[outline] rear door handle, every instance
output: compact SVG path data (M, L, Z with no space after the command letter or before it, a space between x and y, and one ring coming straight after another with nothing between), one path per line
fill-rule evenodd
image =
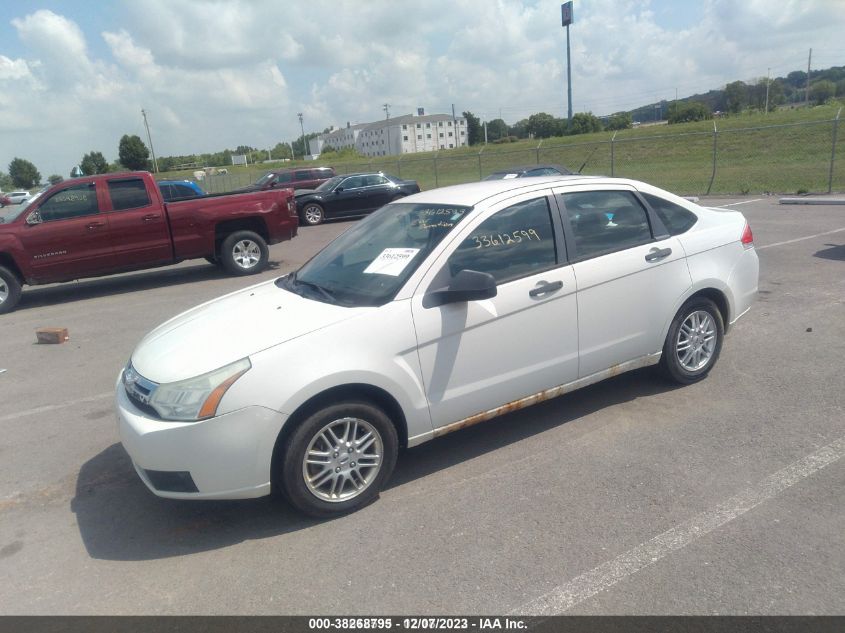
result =
M528 292L530 297L536 297L555 292L563 287L563 281L557 281L548 283L542 282Z
M159 219L160 217L159 215L155 214L150 214L143 217L143 221L146 222L154 221Z
M671 248L657 249L659 248L652 248L649 253L645 255L645 260L649 262L659 260L668 256L672 253Z
M98 229L106 225L102 222L91 222L86 225L86 227L89 231L93 231Z

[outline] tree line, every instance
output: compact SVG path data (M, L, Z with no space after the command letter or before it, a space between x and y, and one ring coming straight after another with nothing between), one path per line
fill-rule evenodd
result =
M93 175L125 170L148 170L152 167L149 158L150 154L148 149L138 135L124 135L120 140L118 148L119 161L114 163L109 163L101 152L94 150L83 155L78 164L70 170L69 177L75 177ZM31 189L42 183L42 177L39 171L31 161L15 156L8 166L8 174L0 172L0 189L18 188L23 189ZM48 184L56 184L63 180L63 176L55 173L47 177Z

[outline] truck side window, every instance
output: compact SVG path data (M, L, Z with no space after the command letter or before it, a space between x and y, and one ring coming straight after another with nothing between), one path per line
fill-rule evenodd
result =
M144 181L142 179L135 178L123 180L112 180L108 181L108 189L112 202L112 206L115 211L142 207L150 205L150 201Z
M45 222L98 214L98 208L95 187L93 183L70 186L54 194L39 207L40 218Z

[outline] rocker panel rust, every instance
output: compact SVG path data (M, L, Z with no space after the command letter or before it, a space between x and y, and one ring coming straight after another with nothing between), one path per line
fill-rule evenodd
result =
M458 430L484 422L505 414L522 409L596 383L608 378L636 369L657 364L660 359L661 353L657 353L615 365L607 369L566 384L557 386L520 399L515 400L495 408L468 417L458 421L435 429L431 437L439 437Z

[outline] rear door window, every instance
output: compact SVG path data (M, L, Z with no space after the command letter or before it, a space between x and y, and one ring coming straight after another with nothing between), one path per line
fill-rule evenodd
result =
M620 250L647 243L653 239L646 210L632 192L607 190L566 193L562 195L575 244L575 258L582 259Z
M131 209L148 206L151 204L144 180L137 178L121 180L112 180L108 181L108 190L112 203L112 207L115 211Z

